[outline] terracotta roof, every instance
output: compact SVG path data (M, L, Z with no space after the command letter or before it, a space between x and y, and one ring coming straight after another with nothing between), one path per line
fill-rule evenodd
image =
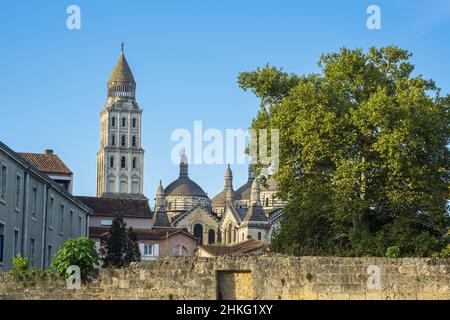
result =
M181 234L188 237L194 239L192 240L197 240L197 238L188 232L182 229L178 228L163 228L141 229L137 229L133 228L132 230L136 235L138 240L163 240L174 235ZM92 238L100 238L108 233L110 229L109 227L89 227L89 236Z
M113 217L120 214L124 217L142 218L146 218L150 219L152 215L151 210L149 206L148 200L140 199L115 198L101 197L91 197L79 196L75 198L77 198L87 206L91 208L93 216L108 216Z
M265 252L269 251L269 245L267 242L251 239L249 240L230 245L226 246L204 245L200 245L197 250L202 249L207 252L215 256L226 255L231 255L250 254L254 251L261 250Z
M54 174L65 174L72 175L71 171L57 155L52 153L46 153L42 154L38 153L18 153L23 159L29 162L42 172L49 174L53 173Z

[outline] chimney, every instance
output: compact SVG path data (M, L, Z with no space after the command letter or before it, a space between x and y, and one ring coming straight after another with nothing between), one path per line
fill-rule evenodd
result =
M53 154L53 149L45 149L44 152L44 154L51 155Z

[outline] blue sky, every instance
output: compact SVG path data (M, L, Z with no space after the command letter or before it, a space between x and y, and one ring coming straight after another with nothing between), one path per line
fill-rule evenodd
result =
M185 1L30 1L4 1L0 8L1 71L0 140L17 151L40 152L47 148L53 149L74 172L74 193L78 195L95 195L96 177L96 153L99 149L99 113L105 104L107 80L120 52L120 42L125 40L125 52L137 83L137 101L144 110L142 143L145 153L144 194L152 200L160 178L165 186L178 176L178 166L171 163L170 154L175 143L170 140L171 132L179 127L193 130L194 120L202 120L204 128L232 129L247 128L258 109L258 101L248 92L243 92L236 83L238 72L251 70L269 63L290 72L301 73L318 72L316 63L322 53L338 50L342 46L353 48L396 44L415 53L412 59L418 73L435 80L445 93L450 92L450 0L413 1L409 0L383 1L348 0L344 1L265 1L261 0ZM223 189L224 165L190 165L190 175L211 197ZM366 9L371 3L381 7L382 30L366 29ZM67 30L66 25L66 7L76 3L81 9L81 30ZM246 181L247 165L233 165L234 186L238 187Z

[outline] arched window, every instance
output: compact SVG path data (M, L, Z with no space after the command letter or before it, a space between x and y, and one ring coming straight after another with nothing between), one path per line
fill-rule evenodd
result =
M115 117L113 116L111 120L111 126L114 127L115 127Z
M111 140L112 140L111 143L114 147L115 145L115 135L112 135Z
M215 243L215 231L212 229L211 228L208 232L208 244L210 244L210 245Z
M258 240L261 240L262 234L261 236L261 232L258 232Z
M136 136L132 136L132 146L135 147L136 145Z
M126 125L126 119L124 116L122 119L122 127L125 127Z
M125 168L126 166L126 158L123 156L121 159L121 168Z
M136 126L136 118L133 118L132 121L132 127L135 128Z
M228 227L227 243L230 244L232 243L232 228L231 223Z
M126 140L124 139L126 139L124 134L123 136L122 134L121 139L121 145L124 146L125 146L125 144Z
M133 169L136 169L137 158L135 156L133 159L132 165Z
M110 167L113 168L114 166L114 156L111 156L110 159Z
M172 206L171 202L169 202L168 205L168 210L170 211Z
M265 205L266 207L269 206L269 198L266 198L265 201Z
M200 224L195 224L193 229L194 233L194 236L198 239L198 243L201 244L203 243L203 226Z

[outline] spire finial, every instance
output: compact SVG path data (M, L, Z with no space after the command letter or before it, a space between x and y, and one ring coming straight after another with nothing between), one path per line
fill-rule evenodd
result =
M124 43L122 40L121 45L121 51L123 54L124 48Z

